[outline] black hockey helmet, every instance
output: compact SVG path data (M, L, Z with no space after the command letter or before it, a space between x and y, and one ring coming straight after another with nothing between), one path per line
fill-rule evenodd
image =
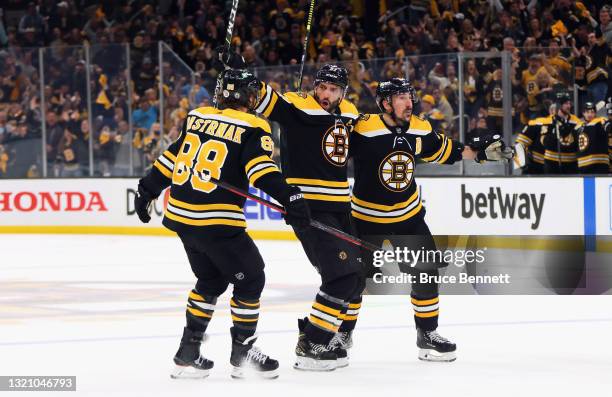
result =
M221 108L232 108L244 106L251 110L258 101L260 89L260 84L258 79L250 72L244 69L227 69L221 72L222 85L219 93L218 102ZM255 97L254 101L250 98Z
M346 68L340 65L330 64L326 64L318 70L315 76L314 84L315 86L321 82L325 82L334 84L341 87L345 92L348 86L348 72Z
M382 102L386 99L389 103L393 95L408 93L414 103L418 102L418 98L416 94L416 90L414 88L407 79L401 78L392 78L391 80L380 82L376 90L376 102L381 111L385 112Z
M557 105L560 105L564 103L569 101L571 102L572 101L571 97L569 93L565 91L561 91L556 93L556 101L555 101Z
M584 110L582 111L593 110L591 111L596 111L596 107L594 103L592 102L586 102L584 106Z

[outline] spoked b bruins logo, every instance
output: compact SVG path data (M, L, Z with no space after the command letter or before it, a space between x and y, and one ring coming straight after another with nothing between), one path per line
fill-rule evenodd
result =
M409 153L401 151L396 151L387 156L381 163L379 169L379 177L382 184L389 190L395 192L400 192L406 190L412 182L414 169L414 159Z
M584 133L586 132L582 132L579 134L578 141L579 151L584 151L588 148L589 144L589 139L588 134Z
M336 166L345 166L348 156L349 136L347 130L343 124L338 124L335 126L330 128L324 135L322 143L322 150L325 158L332 164Z

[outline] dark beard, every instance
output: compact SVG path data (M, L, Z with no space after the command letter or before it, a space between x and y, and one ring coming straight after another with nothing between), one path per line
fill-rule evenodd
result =
M338 113L340 103L342 99L341 97L340 99L334 102L330 102L330 106L329 107L326 111L327 111L330 113ZM313 96L317 102L318 103L320 104L320 101L317 94L313 92Z

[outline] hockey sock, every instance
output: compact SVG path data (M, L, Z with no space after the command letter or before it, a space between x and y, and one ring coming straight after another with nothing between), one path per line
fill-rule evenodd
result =
M434 330L438 327L439 305L439 296L436 294L435 296L431 296L426 298L414 296L411 297L411 301L413 305L415 323L417 328L428 331Z
M349 332L354 330L355 328L361 306L362 300L362 296L352 300L344 307L340 317L342 319L342 323L338 331L345 332Z
M198 332L205 332L208 325L212 317L216 305L217 297L215 296L205 296L198 294L194 288L189 294L186 312L187 326L190 330Z
M256 330L259 314L260 303L259 299L245 299L233 296L230 301L232 319L236 332L243 340L254 335Z
M340 317L342 310L347 303L341 299L336 298L321 291L319 291L312 306L311 313L309 317L309 321L305 328L305 332L308 339L315 343L328 344L331 339L338 330L342 322Z

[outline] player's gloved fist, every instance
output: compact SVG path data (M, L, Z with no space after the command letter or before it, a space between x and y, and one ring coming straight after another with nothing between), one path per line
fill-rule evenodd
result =
M227 68L242 69L246 68L246 63L242 55L232 51L228 51L224 46L219 46L215 49L217 52L219 61Z
M283 203L286 213L284 217L287 224L298 228L303 228L309 226L311 221L311 214L307 203L300 189L292 186L290 193Z
M505 145L505 144L501 139L501 134L494 133L489 135L474 137L469 144L470 147L478 152L477 156L475 160L480 163L487 161L503 161L512 159L514 155L513 149Z
M151 202L153 198L149 192L139 183L138 191L134 199L134 207L137 214L142 223L148 223L151 218L149 212L149 207Z

